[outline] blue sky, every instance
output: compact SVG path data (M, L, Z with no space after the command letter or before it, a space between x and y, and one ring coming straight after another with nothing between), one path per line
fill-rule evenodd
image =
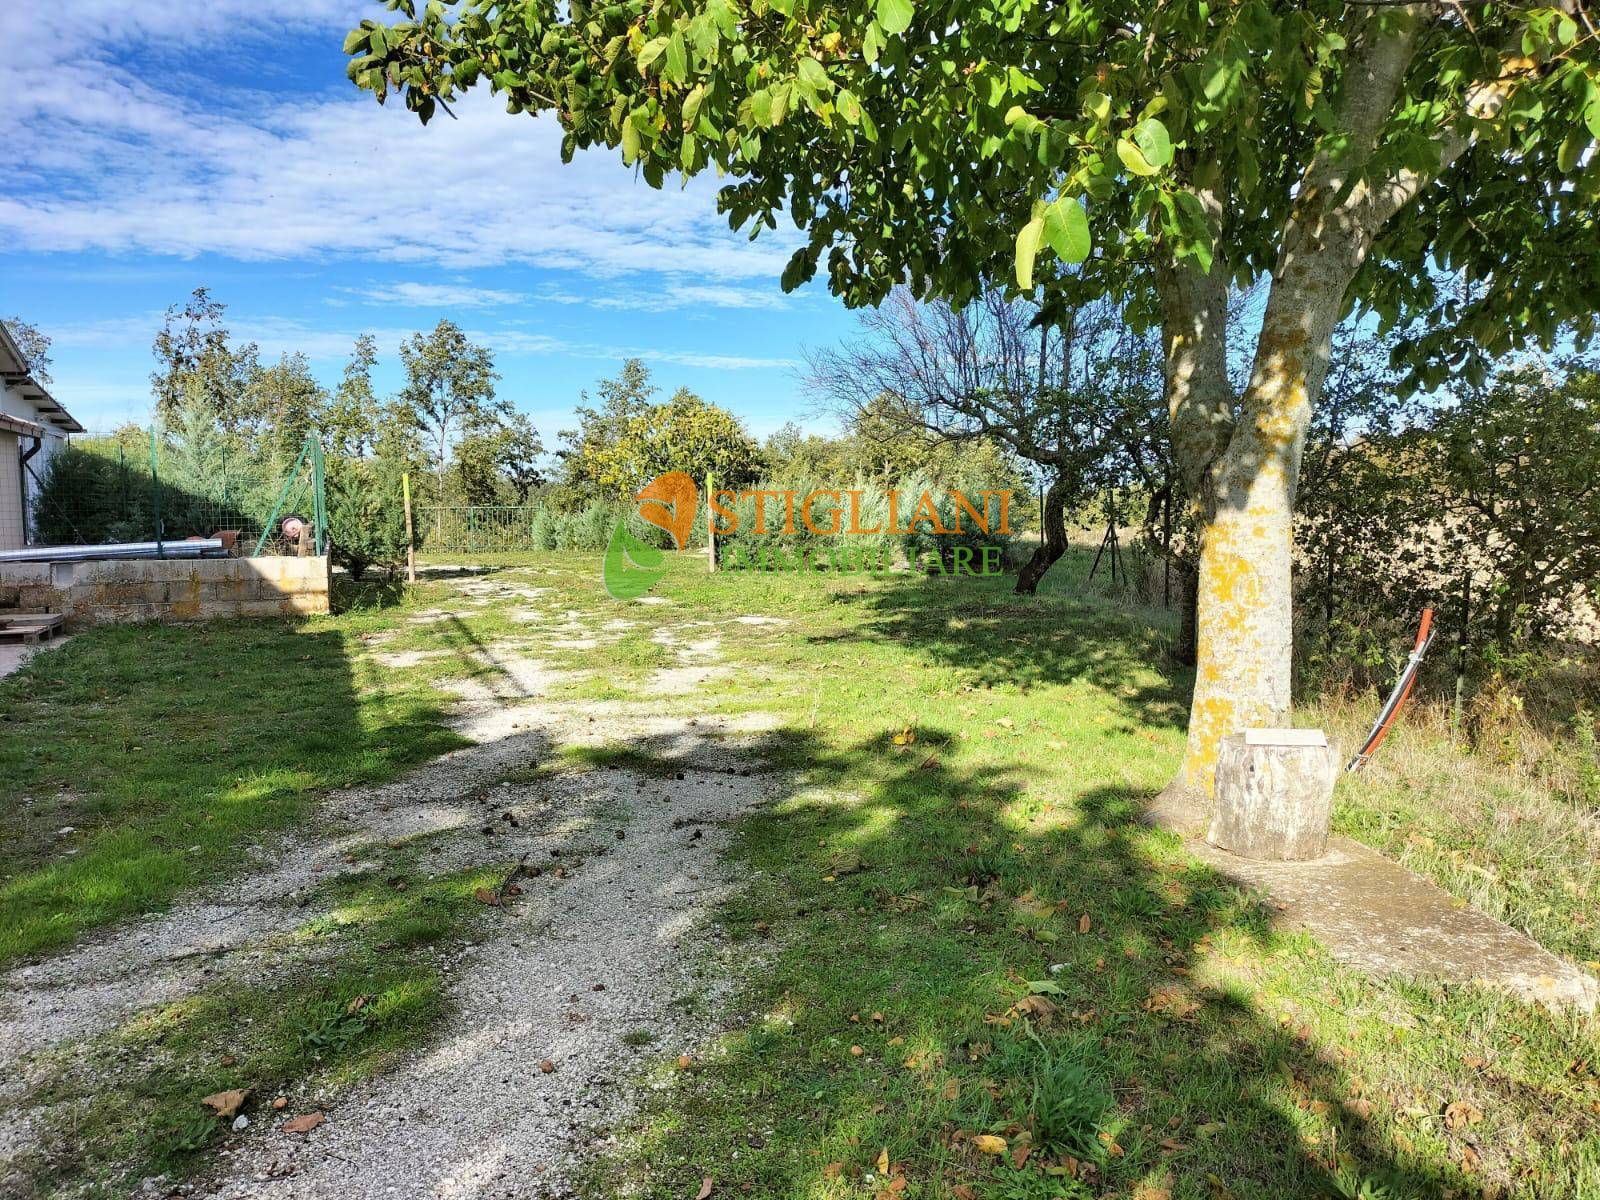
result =
M792 418L822 425L797 375L805 347L827 346L850 333L854 320L818 283L785 297L776 281L797 236L788 230L752 243L717 215L711 177L656 192L635 179L617 155L599 150L562 165L554 122L509 115L484 91L423 128L401 109L384 109L344 81L341 38L363 16L385 16L377 0L163 0L6 0L0 7L0 146L0 315L21 315L55 338L55 395L92 430L148 416L151 342L164 310L203 283L227 306L230 328L271 356L300 349L331 386L357 333L374 332L384 359L377 383L386 391L398 385L397 342L447 315L495 351L504 394L533 418L550 445L583 389L614 373L626 355L643 357L665 392L683 384L738 414L761 436Z

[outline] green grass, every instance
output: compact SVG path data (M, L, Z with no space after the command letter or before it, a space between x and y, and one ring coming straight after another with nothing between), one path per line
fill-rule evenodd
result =
M728 934L759 956L737 1008L755 1015L720 1041L690 1081L661 1068L669 1084L635 1125L626 1151L594 1169L589 1194L681 1197L711 1174L720 1193L802 1197L891 1196L877 1166L884 1155L911 1195L936 1197L1177 1196L1181 1197L1600 1195L1600 1048L1593 1020L1553 1016L1477 990L1376 981L1334 964L1310 938L1273 933L1268 909L1135 821L1141 803L1170 777L1181 751L1185 678L1164 666L1170 625L1083 592L1083 562L1070 561L1062 579L1032 602L978 582L728 579L679 570L655 590L701 621L759 612L787 618L784 628L720 625L725 651L747 669L703 689L708 710L776 710L785 722L769 763L793 773L793 795L741 824L733 855L756 883L721 912ZM1458 1100L1482 1117L1462 1126L1444 1110ZM1006 1140L1003 1159L978 1150L982 1134ZM649 745L617 750L636 769Z
M44 1195L61 1185L84 1184L95 1194L122 1195L150 1173L184 1175L208 1164L207 1151L228 1136L226 1123L199 1102L203 1097L230 1089L251 1089L243 1111L252 1121L274 1123L322 1108L344 1085L380 1071L423 1040L447 1010L439 953L480 931L486 910L472 894L504 877L505 863L436 877L424 873L415 845L390 850L377 867L327 883L313 901L328 914L285 929L268 947L277 962L267 981L223 978L179 1001L150 1008L106 1035L60 1048L47 1055L48 1082L36 1089L32 1101L47 1106L42 1143L27 1164ZM280 1096L288 1102L280 1112L271 1103Z
M345 618L104 629L83 633L0 684L0 813L0 964L62 948L89 930L168 906L176 896L240 869L244 848L306 820L317 795L330 788L383 779L460 743L443 727L441 697L421 679L402 687L359 657L357 638L392 619L368 610Z
M1273 932L1270 907L1230 886L1135 816L1179 761L1187 679L1168 665L1169 616L1127 606L1075 551L1032 600L1009 595L1009 581L706 575L698 558L675 559L653 606L613 604L600 593L594 555L503 556L501 578L553 589L541 602L597 626L619 617L637 623L593 650L562 648L567 636L515 618L519 601L467 608L440 584L423 584L405 603L312 622L93 632L0 687L0 717L35 743L62 731L37 758L6 739L0 910L12 954L37 954L239 869L250 844L307 818L323 788L388 774L453 743L441 725L444 679L494 676L482 652L499 644L572 671L550 694L697 715L773 712L782 724L752 768L784 772L780 801L739 823L729 855L748 885L717 911L728 941L703 969L736 972L736 994L710 1017L734 1023L683 1072L635 1031L626 1038L657 1082L613 1154L592 1163L583 1194L682 1198L712 1175L718 1195L1009 1200L1084 1197L1600 1196L1600 1041L1593 1018L1550 1015L1477 990L1378 981L1334 964L1311 938ZM194 1170L197 1096L247 1082L319 1104L430 1032L445 1010L435 955L477 934L472 890L499 870L431 880L415 847L395 846L375 871L326 886L317 904L336 915L282 932L287 969L259 993L218 986L60 1054L53 1153L114 1192L128 1167ZM1373 771L1340 784L1339 822L1397 852L1415 855L1443 884L1523 923L1575 958L1593 948L1579 841L1547 841L1549 799L1442 744L1419 754L1403 729ZM653 695L651 673L676 659L652 634L667 626L684 642L715 634L726 673L687 695ZM646 740L571 751L528 772L604 766L673 773L670 746ZM434 652L406 669L377 668L363 639L391 631L382 649ZM446 620L411 623L433 605L461 610ZM1534 819L1497 821L1504 802ZM120 1062L113 1089L93 1069Z

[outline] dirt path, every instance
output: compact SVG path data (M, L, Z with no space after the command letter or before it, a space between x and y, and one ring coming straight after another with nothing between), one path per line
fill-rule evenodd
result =
M701 918L730 884L717 865L726 821L762 801L772 781L729 773L740 752L710 747L691 730L684 730L683 778L658 779L618 770L586 776L545 814L545 821L512 846L548 864L552 849L578 864L565 880L542 873L519 904L504 914L505 933L471 950L458 962L451 991L457 1010L444 1034L411 1061L341 1099L329 1111L329 1123L303 1139L279 1134L249 1140L233 1155L218 1197L529 1197L565 1195L573 1166L590 1144L592 1132L627 1108L627 1082L642 1052L624 1039L650 1037L644 1053L671 1056L690 1051L705 1030L686 1014L685 998L699 994L694 1010L715 1008L717 985L694 978L695 953L709 937Z
M716 945L707 914L731 885L719 858L731 819L773 798L782 781L755 771L768 718L754 713L737 720L655 714L633 704L560 702L542 698L555 676L534 659L486 648L489 681L462 680L454 724L473 743L389 784L332 794L323 806L322 835L261 849L254 870L172 909L0 978L0 1106L17 1114L0 1125L0 1192L6 1166L36 1135L22 1102L32 1081L26 1055L43 1047L108 1031L150 1006L173 1002L221 979L245 987L296 960L278 933L316 915L305 906L314 887L341 872L363 870L368 848L422 835L431 839L430 871L448 871L525 856L543 868L494 919L498 930L485 941L455 949L447 963L452 1016L412 1057L382 1075L326 1100L327 1123L304 1137L278 1131L281 1118L263 1109L226 1141L209 1180L191 1183L146 1180L143 1194L365 1200L382 1197L564 1197L594 1134L628 1108L628 1081L646 1061L670 1061L703 1041L724 985L695 975ZM670 763L666 772L611 769L551 772L532 783L515 782L562 747L622 743ZM473 599L535 599L522 587L503 597L476 579L467 590ZM714 642L687 650L699 671L716 659ZM700 677L684 676L670 692L691 691ZM486 852L484 828L496 830Z

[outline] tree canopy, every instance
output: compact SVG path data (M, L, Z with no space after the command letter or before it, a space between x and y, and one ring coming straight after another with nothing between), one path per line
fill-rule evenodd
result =
M787 212L809 235L783 275L788 288L824 269L831 288L851 304L877 304L898 284L965 303L986 281L1009 277L1071 297L1112 292L1137 316L1156 317L1155 270L1166 263L1221 264L1227 277L1245 282L1273 271L1284 226L1308 206L1304 169L1320 155L1341 161L1331 185L1377 209L1410 205L1407 219L1379 231L1347 297L1395 321L1430 310L1440 317L1427 334L1399 346L1424 380L1437 380L1448 361L1475 367L1534 338L1550 346L1568 321L1585 337L1593 330L1592 281L1600 275L1591 145L1600 132L1600 37L1579 4L1213 3L971 3L959 0L631 0L609 4L471 0L455 9L390 0L407 18L386 27L368 20L347 39L350 77L382 98L396 93L425 120L466 89L485 82L515 111L554 111L566 131L563 153L598 144L613 147L651 183L712 167L731 176L719 199L734 226L774 227ZM1407 53L1378 64L1348 49L1380 38L1407 41ZM1441 294L1434 281L1438 266L1471 280L1464 292ZM1387 83L1372 70L1398 71L1393 104L1381 103ZM1350 111L1370 91L1376 112Z

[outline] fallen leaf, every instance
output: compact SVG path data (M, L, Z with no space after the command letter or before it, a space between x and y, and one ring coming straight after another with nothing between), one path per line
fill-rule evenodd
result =
M968 1185L962 1184L956 1186L951 1189L951 1193L953 1200L976 1200L976 1192Z
M916 736L913 730L908 726L902 732L895 735L892 740L894 745L899 746L905 746L915 742Z
M1087 912L1080 916L1077 927L1079 934L1085 934L1089 933L1092 927L1091 917Z
M237 1060L233 1054L224 1054L219 1060L219 1066L228 1067L235 1065Z
M226 1090L203 1097L199 1102L213 1109L217 1116L225 1119L234 1117L247 1099L252 1089L247 1088Z
M890 1160L888 1151L885 1145L881 1150L876 1162L876 1167L879 1174L888 1174L890 1165Z
M539 1064L539 1068L542 1073L547 1074L553 1073L556 1069L555 1063L549 1059L543 1059Z
M833 1161L825 1165L823 1169L823 1177L827 1179L833 1179L839 1177L843 1169L843 1164L838 1161Z
M1374 1111L1374 1106L1371 1101L1360 1098L1353 1098L1342 1101L1342 1108L1349 1114L1362 1120L1370 1119Z
M1031 1154L1033 1149L1032 1144L1023 1144L1014 1148L1011 1154L1012 1167L1018 1171L1023 1168Z
M1042 995L1032 994L1021 999L1014 1006L1014 1011L1028 1016L1045 1024L1056 1015L1059 1011L1056 1005Z
M287 1107L288 1102L286 1097L279 1096L272 1101L271 1107L275 1110L281 1110Z
M1464 1129L1481 1121L1484 1114L1467 1101L1456 1101L1446 1106L1443 1116L1446 1129L1454 1132Z
M703 1178L701 1186L696 1195L695 1200L707 1200L712 1194L714 1183L714 1179L708 1176Z
M850 1046L849 1050L850 1054L855 1057L861 1057L864 1053L864 1048L857 1044Z
M491 906L498 906L500 902L498 894L487 887L478 887L474 893L474 898L480 903Z
M279 1127L281 1132L293 1134L307 1134L327 1121L325 1115L320 1111L307 1114L291 1119Z
M831 858L826 873L836 878L859 872L864 868L859 855L852 851L840 851Z
M1161 1182L1144 1182L1135 1187L1132 1194L1132 1200L1171 1200L1172 1193L1169 1181L1165 1180Z
M980 1134L974 1136L970 1139L974 1147L983 1153L994 1155L1004 1154L1008 1148L1008 1144L1005 1138L990 1134Z

